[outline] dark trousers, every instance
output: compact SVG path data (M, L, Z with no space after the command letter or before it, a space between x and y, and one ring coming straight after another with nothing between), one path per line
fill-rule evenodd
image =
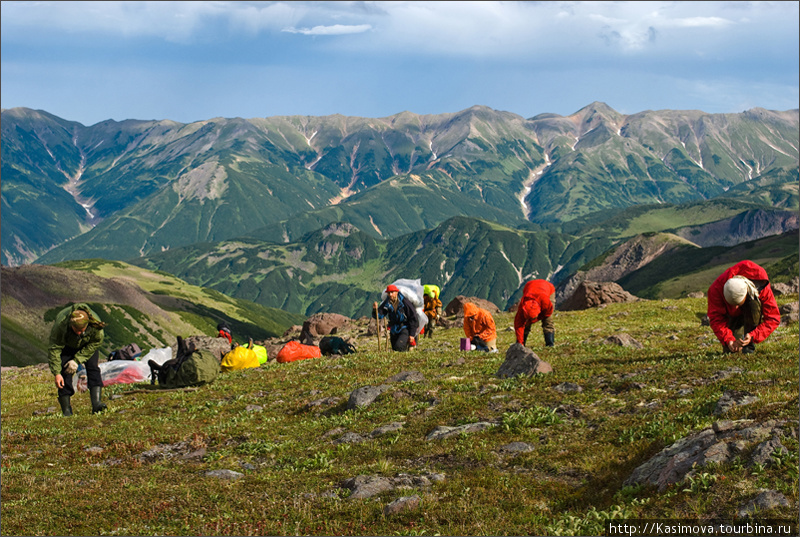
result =
M728 318L727 322L727 326L733 333L735 338L742 338L745 334L749 333L757 327L762 322L762 304L760 300L747 298L745 302L741 307L741 314L737 316ZM723 352L730 352L727 346L723 345ZM754 348L754 343L751 342L748 347Z
M760 300L748 298L741 307L741 314L737 316L729 318L727 325L729 329L733 332L736 337L742 337L756 328L762 322L762 305Z
M390 334L390 339L392 346L393 350L401 352L408 350L409 338L409 332L407 327L403 327L401 331L396 333L393 330Z
M75 391L73 385L73 375L68 374L63 370L68 361L73 360L75 356L80 349L66 347L62 350L61 357L61 363L62 369L61 374L64 380L64 387L58 389L58 395L73 396ZM87 383L89 388L97 386L102 387L103 385L101 373L98 365L99 361L99 349L93 355L84 365L87 373Z
M428 317L428 322L424 328L425 332L423 337L428 338L432 338L433 332L436 322L436 320L432 318Z
M543 335L550 333L555 333L555 328L554 323L551 316L540 316L539 320L541 321L542 331ZM528 335L529 335L533 322L527 322L524 328L523 345L527 344Z

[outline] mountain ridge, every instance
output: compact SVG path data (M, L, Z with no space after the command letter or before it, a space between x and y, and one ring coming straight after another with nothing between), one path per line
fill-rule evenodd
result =
M302 234L332 222L371 213L375 227L358 226L383 237L434 226L454 214L438 212L426 185L438 184L445 198L454 197L476 217L481 209L497 211L493 218L505 223L550 225L609 209L621 209L643 203L681 203L724 195L727 190L755 182L751 196L761 198L765 205L796 207L797 195L780 189L796 176L798 111L751 110L741 114L708 114L698 111L647 111L624 116L602 103L593 103L569 116L542 114L528 118L478 105L456 113L421 115L405 112L382 118L335 116L277 116L269 118L216 118L185 124L167 120L109 120L86 127L42 111L11 109L3 110L3 262L7 264L95 257L122 259L191 243L227 239L321 210L313 224L295 232ZM403 177L417 185L405 188L409 206L417 214L411 227L393 232L394 214L382 218L375 197L392 198ZM72 195L63 188L71 179L75 185ZM789 170L789 175L776 175L775 170ZM376 195L362 197L376 187Z

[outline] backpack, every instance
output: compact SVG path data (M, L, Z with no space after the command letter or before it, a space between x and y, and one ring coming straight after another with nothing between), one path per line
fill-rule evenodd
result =
M232 345L232 331L230 326L227 322L223 321L218 323L217 327L218 333L218 337L225 337Z
M296 361L321 357L321 352L319 348L315 346L302 344L298 341L293 340L286 343L277 354L276 359L277 363L286 363Z
M142 351L140 347L135 343L131 343L115 351L111 352L108 356L108 361L121 360L133 360L141 355Z
M261 364L255 351L244 346L237 346L225 355L222 360L220 366L222 371L225 372L250 368L259 368Z
M327 356L332 354L345 355L357 352L355 346L349 343L342 338L337 336L324 336L319 343L319 347L322 354Z
M167 361L161 365L152 360L148 361L151 371L151 384L155 384L157 378L160 388L177 388L202 385L213 382L220 372L220 366L213 354L208 351L195 349L193 345L188 345L179 335L177 339L178 343L176 358Z

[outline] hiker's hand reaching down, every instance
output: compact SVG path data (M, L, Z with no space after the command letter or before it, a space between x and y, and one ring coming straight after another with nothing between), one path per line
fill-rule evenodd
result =
M751 343L752 339L751 335L749 333L744 335L744 337L740 338L739 341L740 347L744 347Z

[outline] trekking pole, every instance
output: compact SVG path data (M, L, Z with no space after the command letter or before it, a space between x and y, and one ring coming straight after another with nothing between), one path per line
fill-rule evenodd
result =
M380 319L377 312L377 309L374 309L375 316L376 320L376 328L378 352L382 351L381 350L381 326Z

